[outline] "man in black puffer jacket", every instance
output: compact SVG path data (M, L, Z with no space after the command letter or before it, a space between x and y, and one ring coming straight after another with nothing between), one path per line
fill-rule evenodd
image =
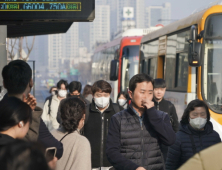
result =
M110 121L109 129L106 146L106 151L107 157L110 162L114 167L117 170L164 170L164 165L163 156L160 149L160 143L167 145L172 145L175 141L175 134L172 128L168 114L161 111L156 110L152 101L153 95L153 81L151 77L146 74L138 74L131 78L129 85L129 95L132 100L132 103L129 108L118 113L113 116Z
M166 83L164 79L154 79L154 96L153 101L157 110L160 110L168 114L170 118L170 121L172 125L172 127L175 132L176 133L179 129L179 123L178 118L175 107L171 102L164 99L164 97L166 90ZM168 146L166 146L163 144L161 144L161 150L163 154L164 158L164 161L166 161L168 149Z

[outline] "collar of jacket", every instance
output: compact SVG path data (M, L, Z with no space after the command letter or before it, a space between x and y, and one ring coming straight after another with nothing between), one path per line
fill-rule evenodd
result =
M212 132L213 130L213 126L211 122L207 122L205 126L203 131L196 130L189 125L191 124L187 124L180 122L180 127L179 131L181 131L185 133L199 136L206 134L208 134Z
M0 146L7 145L9 143L13 142L15 139L8 135L2 134L0 134Z
M36 106L34 110L34 111L38 112L42 112L40 113L42 114L43 109L38 106ZM8 98L8 94L6 93L3 98L3 99L1 100L6 99ZM41 116L41 115L40 114L40 116Z
M165 101L164 97L160 102L157 102L153 97L153 102L156 104L160 104L164 102Z
M99 112L97 108L96 110L96 105L93 99L92 102L90 105L90 110L94 112ZM114 110L112 101L110 98L109 106L103 113L107 112L108 110L108 112Z

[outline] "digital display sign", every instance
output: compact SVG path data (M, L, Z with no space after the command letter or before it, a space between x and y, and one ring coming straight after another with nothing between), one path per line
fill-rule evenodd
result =
M93 21L95 17L95 0L0 0L0 22L5 21L38 21L42 22L47 21L47 22L56 21L66 21L64 22L71 21Z

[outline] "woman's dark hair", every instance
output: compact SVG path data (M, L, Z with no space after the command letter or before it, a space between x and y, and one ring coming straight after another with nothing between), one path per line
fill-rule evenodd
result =
M157 88L166 88L166 83L164 79L154 79L154 89Z
M92 94L92 86L87 84L84 88L83 92L83 96L86 97L90 94Z
M52 86L49 91L50 95L52 93L52 89L57 88L56 86Z
M107 82L103 80L98 80L100 81L96 81L93 85L92 88L92 92L93 96L96 92L102 92L109 93L110 94L112 90L112 89L111 85Z
M4 84L8 92L8 94L20 94L24 92L26 88L32 77L32 72L31 68L25 61L19 60L16 60L12 61L7 65L3 68L2 72L2 76L4 81Z
M61 89L61 85L64 84L66 89L68 90L68 82L67 81L62 79L63 80L60 80L57 84L57 89Z
M134 92L135 88L136 90L137 83L147 82L151 82L153 85L153 81L152 77L151 77L147 74L141 73L143 74L138 74L133 76L130 80L129 85L129 90L133 92Z
M69 85L69 92L72 93L77 90L80 94L82 89L82 84L78 81L72 81Z
M3 148L0 151L0 160L1 170L49 170L49 168L46 160L44 154L44 149L37 143L28 143L24 141L20 140L15 140L15 141L7 145Z
M189 113L195 109L197 107L204 107L206 109L207 117L207 122L209 122L210 118L210 114L209 109L206 103L201 100L197 99L192 101L188 104L188 105L184 112L182 117L181 122L185 124L189 124Z
M25 125L27 122L31 122L32 118L32 110L29 105L25 103L19 99L14 97L7 97L0 102L0 131L5 131L16 125L21 121L24 121Z
M79 123L85 113L85 105L83 101L81 99L77 98L66 98L68 99L64 99L64 100L61 104L60 112L61 114L62 124L66 131L70 133L75 132L73 131L77 130Z

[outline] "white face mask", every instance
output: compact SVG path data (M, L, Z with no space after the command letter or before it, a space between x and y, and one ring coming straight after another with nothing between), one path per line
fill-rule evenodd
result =
M191 119L190 117L190 125L195 129L201 129L206 125L207 121L207 119L205 118L197 117L199 118Z
M53 92L50 94L55 95L56 94L55 91L51 91Z
M124 106L126 104L127 100L125 99L118 99L118 102L120 106Z
M65 90L59 90L58 93L59 96L63 98L65 98L67 94L67 91Z
M102 97L96 98L94 97L95 104L100 108L104 108L109 104L110 98L111 97Z

